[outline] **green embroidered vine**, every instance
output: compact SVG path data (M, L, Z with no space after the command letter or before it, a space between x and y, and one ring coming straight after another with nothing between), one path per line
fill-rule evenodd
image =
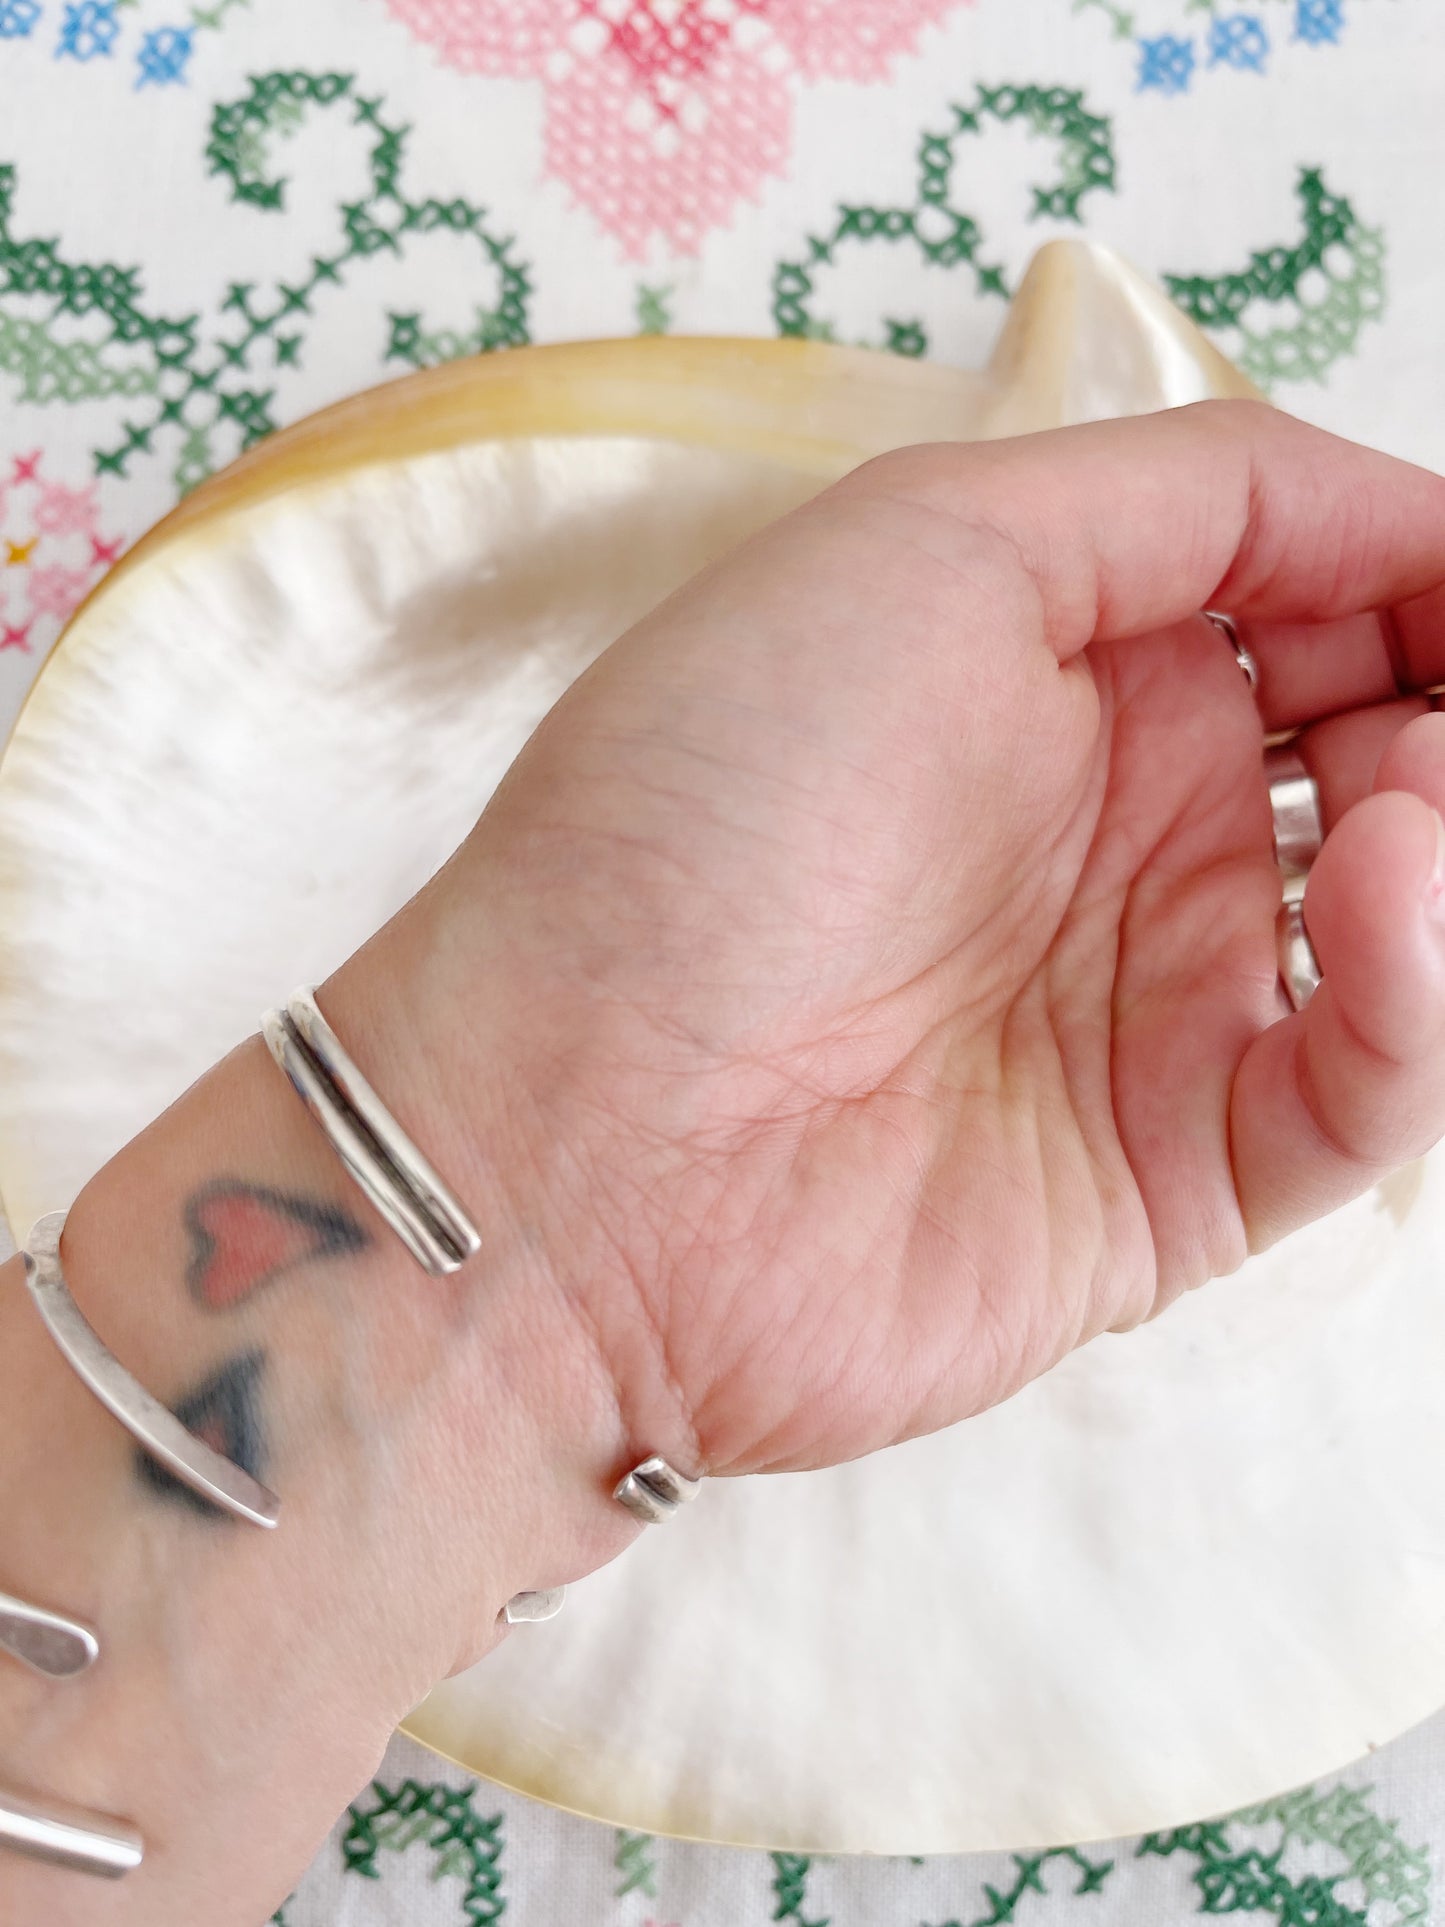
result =
M14 168L0 166L0 373L12 377L21 399L40 403L77 402L120 395L147 404L123 421L120 439L93 452L97 473L125 474L134 455L153 453L159 440L176 446L173 479L181 492L274 428L277 373L300 364L315 306L341 287L351 267L381 252L401 256L414 238L444 231L464 237L494 281L494 300L476 307L473 328L453 331L425 326L419 314L391 315L386 355L418 367L457 355L527 342L530 280L510 241L491 232L484 209L464 198L412 197L402 181L408 128L385 118L383 100L361 96L351 75L296 72L255 76L243 97L215 107L205 153L211 171L227 181L232 199L267 215L285 209L288 181L272 164L273 148L315 110L345 115L367 144L368 185L356 201L339 204L336 236L298 274L266 284L234 282L209 327L198 313L171 317L147 309L138 268L65 260L54 237L19 238L13 229Z
M1235 336L1225 345L1245 372L1265 390L1281 381L1322 380L1327 369L1340 357L1354 352L1364 324L1379 318L1384 308L1383 232L1360 223L1349 200L1328 190L1319 168L1301 169L1296 188L1303 234L1293 246L1279 245L1252 253L1244 269L1216 277L1165 275L1171 297L1203 327ZM1257 303L1283 312L1288 318L1267 326L1252 317Z
M527 299L531 290L526 268L511 258L511 241L496 238L486 227L486 211L463 197L410 199L403 190L401 175L408 129L383 119L383 101L356 93L352 76L275 73L254 79L246 97L217 107L206 152L212 170L230 180L233 198L269 212L283 208L287 182L268 168L268 136L292 130L307 107L347 106L369 137L369 190L356 201L339 205L341 221L334 252L315 257L294 286L278 281L274 296L253 306L250 287L242 288L233 304L245 325L232 341L219 343L222 362L246 366L251 353L292 317L311 314L311 302L352 263L385 251L400 256L410 236L443 231L469 236L498 280L495 304L478 308L472 332L427 331L418 314L392 315L387 357L420 367L458 355L527 342ZM276 345L277 367L296 353L294 341L288 351Z
M1320 1795L1311 1786L1234 1814L1233 1822L1249 1827L1276 1823L1281 1827L1283 1848L1294 1842L1306 1848L1324 1843L1336 1849L1347 1861L1348 1877L1360 1883L1373 1927L1409 1927L1429 1919L1431 1863L1426 1849L1409 1847L1400 1837L1397 1822L1384 1820L1369 1808L1369 1790L1340 1785ZM1381 1917L1381 1908L1388 1908L1391 1914Z
M193 5L190 12L190 21L193 26L202 30L218 31L222 28L229 13L239 9L249 9L252 0L214 0L211 5L204 7Z
M671 316L668 303L673 290L671 285L650 286L639 283L636 296L636 328L639 335L661 335L670 332Z
M809 238L805 257L777 262L772 281L772 316L780 335L838 339L837 325L819 310L819 281L852 246L881 243L915 249L928 267L970 268L979 295L1006 298L1010 292L1003 266L985 259L981 223L959 203L956 175L960 140L1018 119L1059 146L1059 169L1054 179L1031 188L1030 218L1047 216L1081 223L1087 196L1116 184L1111 123L1087 109L1081 92L1059 88L1011 86L978 89L974 105L952 107L953 124L947 133L925 133L919 143L917 188L911 206L841 205L831 231ZM1284 381L1321 380L1335 361L1356 350L1361 330L1384 309L1383 232L1360 221L1348 199L1331 191L1318 168L1301 169L1295 190L1302 224L1298 241L1257 250L1241 270L1214 277L1168 272L1164 278L1173 299L1203 327L1224 337L1222 345L1260 387L1267 390ZM926 355L931 344L921 319L883 314L875 345L909 357Z
M1079 1849L1070 1847L1049 1850L1032 1854L1014 1854L1015 1877L1008 1887L1001 1890L985 1882L983 1890L989 1904L987 1912L968 1922L966 1927L1003 1927L1014 1922L1019 1905L1030 1894L1047 1895L1051 1890L1045 1885L1044 1871L1050 1864L1071 1866L1080 1877L1070 1890L1076 1897L1101 1892L1115 1864L1113 1860L1092 1860ZM960 1919L952 1919L942 1927L965 1927Z
M382 100L361 95L352 76L292 71L255 76L242 96L214 108L205 156L235 201L269 217L285 208L289 182L276 166L276 148L313 112L344 116L366 145L367 183L356 200L338 204L336 232L293 277L232 284L213 316L156 313L147 302L139 268L67 259L56 237L21 237L14 229L15 169L0 166L0 372L23 402L57 404L121 398L131 403L116 438L93 452L96 472L125 475L134 456L172 450L174 483L182 492L277 425L277 391L286 371L302 365L316 309L342 294L352 268L376 255L401 257L417 237L448 232L461 238L491 282L490 299L472 303L470 324L446 328L413 311L389 313L383 358L415 368L528 341L531 278L511 239L493 232L484 209L466 198L413 197L404 184L407 127L387 119ZM833 338L838 330L819 308L819 279L853 248L884 243L914 251L926 268L968 268L981 296L1007 298L1005 268L990 256L979 220L960 203L959 163L964 141L1016 122L1053 145L1057 165L1031 188L1032 215L1080 222L1089 195L1115 184L1111 123L1089 110L1079 90L1012 85L978 88L972 103L953 107L948 131L921 137L915 196L909 206L841 205L831 230L810 240L803 258L779 261L772 279L772 315L781 334ZM1328 187L1319 168L1306 168L1296 183L1302 231L1296 241L1258 250L1236 271L1216 276L1169 274L1169 292L1265 389L1288 380L1319 379L1384 309L1383 236ZM912 357L929 352L928 332L917 316L883 315L879 345ZM671 285L640 285L635 294L640 332L665 332L671 325Z
M500 1920L506 1912L501 1866L503 1816L482 1819L474 1810L475 1785L454 1789L442 1783L424 1784L408 1778L393 1790L375 1781L369 1802L352 1804L341 1847L345 1870L371 1879L380 1878L376 1855L383 1850L401 1853L421 1841L435 1854L432 1879L457 1878L465 1884L460 1906L464 1919L477 1927Z
M1186 1854L1197 1862L1192 1878L1200 1897L1200 1913L1256 1912L1269 1915L1284 1927L1383 1927L1405 1927L1429 1919L1430 1868L1428 1854L1403 1842L1395 1822L1383 1820L1369 1808L1367 1792L1342 1785L1322 1794L1310 1787L1235 1813L1226 1820L1146 1835L1137 1848L1138 1856ZM1283 1865L1292 1843L1304 1848L1331 1845L1345 1863L1338 1873L1291 1876ZM1233 1841L1230 1828L1279 1827L1278 1841L1270 1851ZM1335 1889L1353 1883L1359 1886L1364 1904L1357 1906L1342 1900Z
M650 1852L654 1837L646 1833L618 1829L613 1865L621 1877L614 1890L615 1897L621 1898L635 1891L656 1898L656 1864Z
M389 313L390 333L384 359L399 360L418 369L466 356L521 344L528 339L525 329L525 297L532 291L524 269L514 269L515 280L510 292L512 308L523 303L520 329L515 314L500 306L494 310L476 308L474 327L464 332L443 329L427 332L418 314Z
M1189 1854L1199 1862L1192 1878L1200 1896L1200 1913L1256 1912L1269 1914L1285 1927L1367 1927L1366 1914L1341 1902L1333 1891L1347 1875L1324 1877L1312 1873L1293 1880L1282 1870L1283 1844L1269 1855L1254 1847L1234 1848L1223 1822L1212 1822L1146 1835L1136 1849L1137 1856Z
M830 1927L830 1917L812 1918L803 1912L809 1875L813 1862L812 1856L775 1851L770 1856L773 1866L772 1890L774 1902L773 1922L794 1921L798 1927Z
M1368 1792L1341 1785L1322 1794L1309 1787L1219 1820L1147 1835L1136 1844L1136 1859L1152 1856L1193 1862L1189 1875L1201 1914L1260 1914L1283 1927L1417 1927L1429 1919L1430 1869L1428 1853L1402 1841L1396 1823L1384 1820L1370 1808ZM985 1910L952 1918L938 1927L1014 1927L1031 1896L1058 1895L1054 1874L1068 1878L1067 1890L1075 1899L1105 1892L1117 1862L1076 1847L1012 1856L1015 1872L1007 1887L984 1883ZM773 1853L773 1921L794 1921L801 1927L829 1927L829 1918L807 1912L809 1877L815 1861L807 1855ZM1306 1848L1332 1847L1342 1860L1338 1872L1291 1871L1287 1864L1292 1847ZM1263 1846L1240 1833L1263 1828L1279 1829ZM1359 1904L1337 1890L1359 1888Z
M13 165L0 166L0 369L18 379L20 400L40 403L81 400L95 396L154 393L166 368L182 366L195 349L196 317L171 318L148 315L139 302L139 271L108 263L69 263L62 258L55 238L16 239L12 226L16 173ZM100 340L61 332L68 324L96 326L105 330Z
M780 335L833 339L837 330L814 310L818 270L834 265L843 251L852 245L879 242L914 247L927 265L951 269L967 263L980 293L1007 298L1009 290L1002 265L982 258L983 234L979 220L955 204L954 191L960 140L983 134L989 126L1021 121L1037 135L1051 139L1058 152L1058 170L1051 180L1031 186L1030 218L1045 215L1080 222L1086 195L1115 186L1115 161L1109 120L1088 110L1080 90L1017 85L978 86L973 104L951 106L952 124L945 133L925 132L919 144L917 197L911 207L841 206L831 232L808 238L806 258L777 263L772 284L772 313ZM925 355L929 344L921 321L884 318L885 346L901 354Z
M1014 1854L1015 1878L1005 1890L985 1883L983 1888L988 1910L965 1923L958 1918L942 1923L942 1927L1010 1927L1021 1901L1031 1893L1047 1895L1043 1870L1052 1863L1073 1868L1079 1877L1069 1891L1078 1896L1101 1892L1115 1864L1113 1860L1094 1860L1077 1848L1060 1848L1034 1854ZM804 1855L774 1852L772 1890L774 1902L773 1921L795 1921L799 1927L830 1927L830 1916L815 1917L806 1913L807 1891L814 1858Z
M1115 0L1073 0L1073 11L1077 13L1089 10L1101 12L1110 20L1114 37L1118 39L1131 39L1135 31L1135 17Z

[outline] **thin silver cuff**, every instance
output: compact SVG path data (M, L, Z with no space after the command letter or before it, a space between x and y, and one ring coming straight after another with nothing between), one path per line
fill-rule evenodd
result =
M81 1621L0 1592L0 1649L40 1674L53 1679L68 1679L86 1670L99 1656L99 1644L95 1633Z
M261 1527L275 1527L281 1502L273 1492L190 1432L128 1373L88 1325L66 1284L58 1251L66 1214L52 1212L35 1223L24 1251L26 1286L52 1338L79 1378L150 1456L188 1488L230 1514Z
M272 1010L262 1020L262 1035L277 1062L360 1188L422 1267L435 1277L457 1270L479 1248L481 1235L457 1197L392 1117L317 1008L312 991L296 991L283 1010Z
M614 1489L613 1497L644 1524L665 1524L680 1507L696 1497L703 1481L682 1476L664 1458L653 1456L645 1460L625 1476Z
M128 1822L49 1799L43 1802L6 1784L0 1784L0 1847L96 1877L118 1878L140 1866L145 1852L141 1836Z
M501 1616L507 1625L544 1622L553 1618L561 1611L566 1599L566 1586L554 1588L522 1591L512 1597L503 1608Z

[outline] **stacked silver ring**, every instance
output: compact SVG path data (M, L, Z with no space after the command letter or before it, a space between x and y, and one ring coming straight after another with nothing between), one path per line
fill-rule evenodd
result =
M1276 860L1281 873L1282 900L1277 927L1277 948L1281 983L1293 1010L1302 1010L1323 978L1304 920L1304 896L1311 866L1322 848L1324 833L1318 788L1298 754L1287 746L1274 746L1265 750L1265 770L1270 800Z
M1236 663L1246 678L1252 691L1257 689L1259 680L1258 664L1252 653L1244 644L1233 618L1221 611L1204 610L1203 615L1224 637L1233 651Z
M1275 856L1281 875L1282 902L1277 921L1276 942L1279 980L1292 1009L1302 1010L1323 978L1304 920L1303 902L1309 871L1325 840L1318 788L1297 753L1287 746L1271 746L1264 751L1265 775L1270 800ZM1225 638L1252 690L1258 688L1259 668L1230 615L1208 609L1202 614Z
M262 1020L262 1034L273 1056L363 1192L424 1270L436 1277L454 1272L480 1248L480 1234L461 1202L387 1110L318 1009L311 989L293 993L284 1009L271 1010Z

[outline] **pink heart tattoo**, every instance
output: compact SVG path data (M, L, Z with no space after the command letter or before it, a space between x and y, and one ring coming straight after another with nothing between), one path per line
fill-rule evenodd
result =
M241 1181L222 1179L204 1186L187 1201L185 1222L191 1245L185 1280L194 1299L210 1311L225 1311L240 1305L261 1288L303 1265L366 1249L371 1241L364 1229L342 1208Z

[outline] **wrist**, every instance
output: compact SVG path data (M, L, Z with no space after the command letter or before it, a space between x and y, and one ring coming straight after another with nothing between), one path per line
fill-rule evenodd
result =
M549 1413L550 1456L582 1477L552 1491L569 1542L591 1544L597 1529L597 1506L624 1472L654 1452L691 1474L706 1469L693 1412L672 1368L657 1299L667 1291L667 1227L659 1224L670 1189L657 1170L656 1147L644 1143L612 1098L628 1087L627 1064L611 1061L605 1000L560 992L537 967L535 934L512 929L505 908L519 881L506 872L484 874L475 841L321 990L317 999L343 1036L366 1037L365 1073L380 1090L407 1092L397 1117L470 1208L482 1231L482 1252L454 1283L463 1303L515 1301L519 1369L543 1375L529 1408ZM569 1408L559 1433L559 1360L566 1360Z
M590 1342L510 1201L527 1190L505 1156L478 1158L456 1173L484 1230L483 1252L455 1279L427 1280L356 1191L261 1045L238 1051L90 1183L71 1212L62 1251L71 1288L101 1338L143 1384L274 1487L284 1502L275 1534L212 1516L162 1480L58 1358L12 1270L0 1276L1 1509L8 1522L0 1585L91 1620L103 1639L94 1673L60 1687L0 1671L0 1765L16 1782L135 1819L149 1842L148 1864L114 1891L22 1861L0 1863L0 1914L63 1920L168 1922L203 1862L209 1870L200 1912L215 1920L215 1860L224 1840L249 1848L237 1903L254 1916L269 1855L289 1879L379 1755L392 1726L442 1674L485 1651L511 1592L565 1582L622 1549L636 1528L605 1497L621 1448L614 1398ZM383 1079L378 1084L431 1151L431 1099ZM328 999L331 1013L371 1069L370 1033L353 1027L345 985ZM235 1396L240 1375L243 1417L201 1400L208 1386ZM290 1839L276 1837L279 1786L291 1787Z

